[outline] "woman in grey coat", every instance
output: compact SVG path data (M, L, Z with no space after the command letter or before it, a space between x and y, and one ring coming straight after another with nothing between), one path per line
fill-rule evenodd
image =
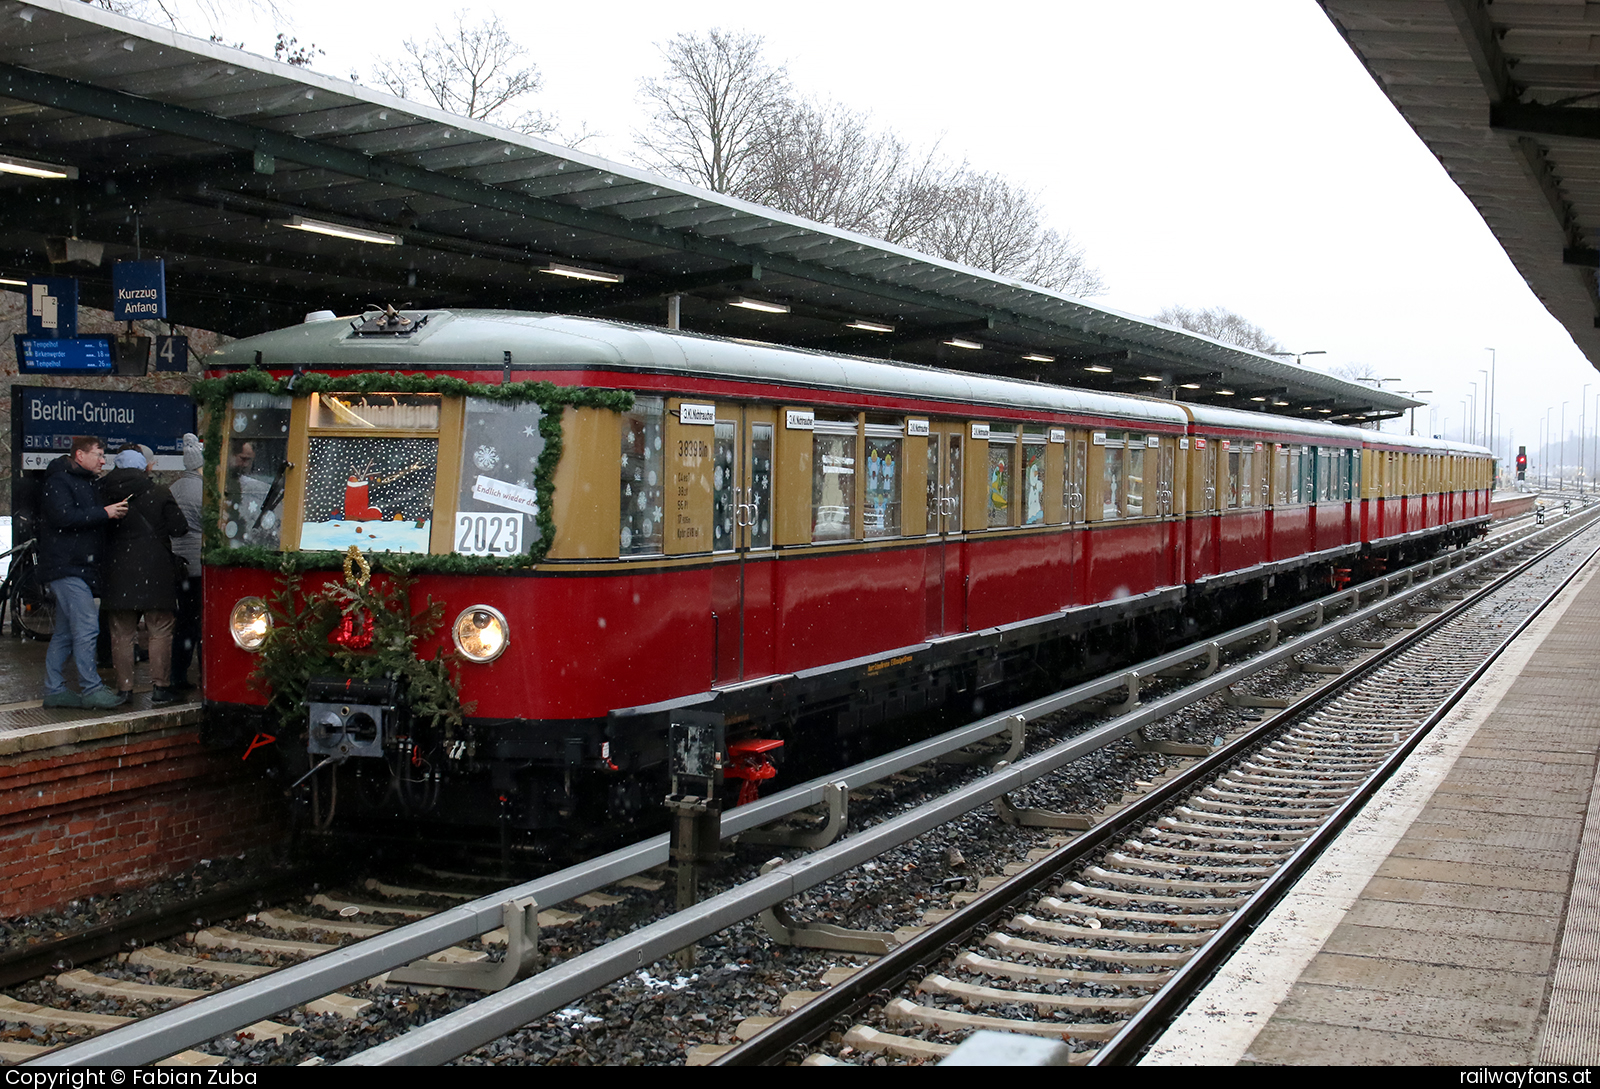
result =
M149 637L150 672L153 686L152 705L175 703L178 697L170 687L171 651L177 601L175 569L169 537L188 533L189 525L169 490L148 478L146 458L138 449L125 449L117 455L114 470L98 482L101 498L108 503L128 500L128 512L109 537L103 573L102 609L110 615L113 665L120 693L132 693L135 637L139 613L144 613Z

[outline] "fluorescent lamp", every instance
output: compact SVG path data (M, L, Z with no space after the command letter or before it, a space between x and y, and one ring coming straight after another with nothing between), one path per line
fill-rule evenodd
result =
M1029 353L1022 356L1021 358L1026 361L1041 363L1054 363L1056 357L1037 353Z
M742 297L736 297L728 299L728 305L765 313L776 314L790 313L789 305L769 301Z
M952 337L942 342L944 345L969 350L982 350L983 346L981 343L956 337Z
M1192 390L1198 390L1202 388L1201 383L1185 383L1181 384L1181 388Z
M1099 365L1089 365L1084 367L1085 371L1092 373L1107 374L1112 373L1112 368Z
M865 320L858 319L845 324L847 328L876 333L889 333L894 331L894 326Z
M272 221L279 226L344 239L388 245L399 245L403 241L399 235L357 228L321 221L300 216L293 216L288 219Z
M1163 381L1162 375L1141 375L1140 379L1148 382L1159 383Z
M1271 403L1275 406L1288 406L1290 402L1283 400L1275 400Z
M0 277L0 285L22 287L28 286L28 282L24 280L20 280L8 278Z
M42 179L76 179L79 175L77 168L66 166L4 154L0 154L0 172Z
M1235 396L1235 391L1231 389L1220 388L1215 391L1218 395L1229 396Z
M1265 402L1268 398L1264 396L1254 396L1249 399L1253 402Z
M538 271L549 274L587 281L610 283L622 283L625 277L621 274L601 271L554 263L548 263Z

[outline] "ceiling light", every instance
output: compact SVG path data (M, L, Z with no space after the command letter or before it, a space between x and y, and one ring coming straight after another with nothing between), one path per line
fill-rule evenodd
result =
M860 319L845 324L847 328L876 333L889 333L894 331L894 326Z
M948 346L970 350L983 350L983 344L957 337L953 337L941 342Z
M1285 400L1275 400L1271 403L1275 406L1288 406L1289 402Z
M1181 388L1192 390L1198 390L1202 388L1200 383L1185 383L1181 384Z
M728 305L765 313L778 314L790 313L789 305L769 301L742 297L735 297L727 300Z
M1218 395L1227 396L1235 396L1235 391L1231 389L1220 388L1215 391Z
M51 179L76 179L79 175L77 168L66 166L4 154L0 154L0 172L36 178Z
M274 225L344 239L388 245L399 245L403 241L399 235L357 228L321 221L300 216L294 216L284 220L274 220Z
M0 285L22 287L28 286L28 282L24 280L0 277Z
M1324 407L1317 410L1321 413L1326 414L1332 414L1332 409Z
M1021 358L1026 361L1041 363L1054 363L1056 357L1037 353L1029 353L1022 356Z
M1268 399L1264 396L1253 396L1249 398L1253 402L1264 402Z
M555 263L548 263L538 271L549 274L587 281L610 283L618 283L623 282L624 278L623 274L602 271Z
M1158 383L1163 382L1163 377L1159 375L1143 375L1139 378L1144 381Z
M1112 373L1112 368L1099 365L1089 365L1084 367L1085 371L1093 373L1107 374Z

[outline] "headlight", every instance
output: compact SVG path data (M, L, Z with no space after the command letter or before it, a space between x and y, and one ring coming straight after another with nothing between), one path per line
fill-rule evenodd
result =
M509 627L502 614L493 608L485 605L475 605L463 611L457 618L452 628L452 634L456 646L463 655L474 662L486 663L495 659L505 650L509 642Z
M234 607L230 615L229 625L230 633L237 646L248 651L254 651L260 648L272 626L270 611L262 599L253 596L240 599Z

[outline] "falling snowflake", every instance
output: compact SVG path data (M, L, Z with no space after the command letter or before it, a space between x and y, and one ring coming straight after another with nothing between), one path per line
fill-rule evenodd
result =
M519 487L528 487L528 483L527 479L523 478L524 479L518 479L516 482Z
M498 452L492 447L485 445L480 445L474 455L474 462L478 468L486 470L493 469L498 463L500 459Z

